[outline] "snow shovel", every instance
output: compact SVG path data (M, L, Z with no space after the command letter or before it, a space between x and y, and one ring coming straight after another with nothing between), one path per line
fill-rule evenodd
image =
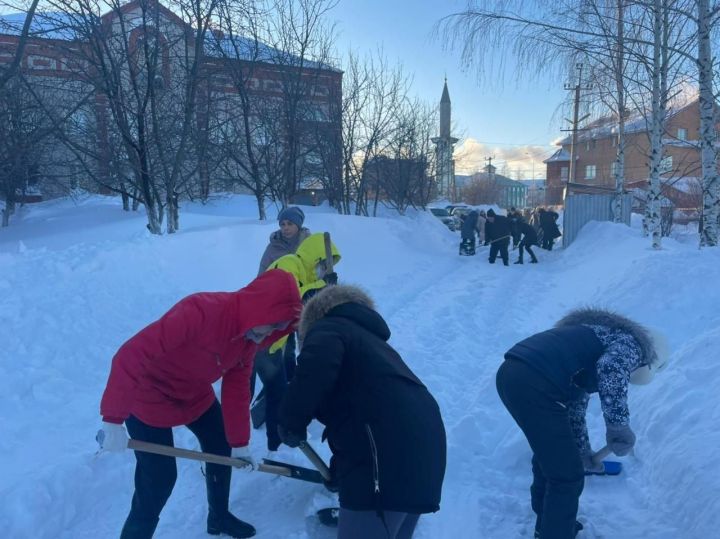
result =
M322 459L307 441L303 441L298 446L305 455L313 464L324 479L329 482L331 481L331 471ZM339 508L335 507L329 507L318 510L316 514L323 525L335 528L338 524Z
M246 460L179 448L132 439L128 439L128 449L172 457L176 457L239 468L245 468L251 464ZM264 458L264 462L257 465L257 471L319 484L323 484L323 477L319 471L274 461L265 462ZM102 445L104 434L99 430L96 440Z
M604 470L600 472L585 471L585 475L610 475L612 476L621 474L622 468L622 463L615 461L607 461L603 459L612 453L612 452L608 446L604 446L591 457L594 464L603 464Z

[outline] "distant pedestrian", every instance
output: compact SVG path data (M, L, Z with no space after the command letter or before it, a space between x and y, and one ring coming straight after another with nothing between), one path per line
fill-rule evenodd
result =
M465 217L462 223L461 230L461 234L460 255L467 256L473 256L476 252L476 244L477 224L479 215L477 211L471 210Z
M506 216L496 215L493 209L489 209L486 214L487 218L485 234L486 240L490 244L489 263L494 264L499 253L505 266L509 266L509 255L508 251L511 235L511 227L509 219Z
M543 231L543 239L542 248L551 251L553 248L554 240L562 235L557 224L559 216L555 211L541 209L540 218L539 216L540 226Z
M531 259L531 263L537 263L538 261L532 249L532 246L537 244L537 235L534 228L529 224L525 222L518 223L519 236L522 238L519 242L519 257L515 264L523 264L523 252L526 250Z

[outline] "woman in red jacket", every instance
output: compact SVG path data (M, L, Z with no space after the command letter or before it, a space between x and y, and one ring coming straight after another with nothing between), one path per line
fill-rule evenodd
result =
M263 274L240 291L199 293L184 298L164 315L131 338L116 353L101 404L104 436L103 449L122 452L127 446L127 434L122 425L124 421L130 437L139 440L173 446L172 427L186 425L198 438L203 451L220 455L248 458L250 382L255 352L293 331L301 310L301 302L296 282L290 274L281 270L273 270ZM136 461L135 491L130 512L121 533L121 539L152 538L162 510L173 488L177 476L175 458L135 451ZM255 528L231 515L228 508L231 469L226 466L207 464L206 473L209 510L206 530L215 536L222 533L238 538L254 536ZM222 378L221 407L216 398L212 384Z

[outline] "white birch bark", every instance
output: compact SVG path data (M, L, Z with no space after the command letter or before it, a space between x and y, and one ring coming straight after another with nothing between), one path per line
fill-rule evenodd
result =
M617 0L617 13L618 19L617 23L616 52L614 64L618 118L617 144L614 176L615 182L615 195L612 206L614 222L618 223L622 222L622 201L624 188L625 148L625 82L624 71L625 67L624 14L625 0Z
M662 25L663 17L662 0L653 0L653 36L652 89L652 106L650 122L649 188L647 196L643 232L652 236L652 248L661 249L661 222L660 209L661 193L660 170L663 154L662 139L665 117L665 100L662 95Z
M713 72L711 42L710 11L708 0L697 0L698 46L699 93L700 115L700 136L701 160L703 183L703 224L700 241L703 246L718 246L718 217L720 213L720 182L718 178L717 159L715 145L717 138L714 122Z

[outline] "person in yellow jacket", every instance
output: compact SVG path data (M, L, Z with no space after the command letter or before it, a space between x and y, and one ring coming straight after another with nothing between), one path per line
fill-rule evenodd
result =
M255 371L263 383L263 391L253 403L252 412L253 426L258 429L265 421L268 442L267 446L269 451L276 451L281 443L277 430L277 420L280 403L284 395L287 384L294 374L295 360L295 349L294 334L278 340L268 348L257 353L255 360ZM306 301L321 289L330 284L337 284L337 273L328 271L323 233L315 233L303 240L294 254L284 255L269 265L268 270L281 269L293 275L297 283L302 299ZM341 257L337 247L331 242L331 250L334 266L340 261ZM253 386L255 378L253 374Z

